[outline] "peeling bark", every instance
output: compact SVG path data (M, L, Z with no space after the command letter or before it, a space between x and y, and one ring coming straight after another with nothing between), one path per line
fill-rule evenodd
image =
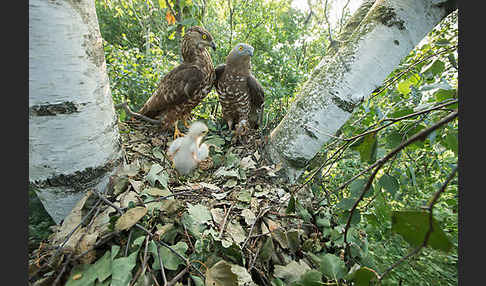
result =
M94 2L85 0L29 0L29 181L36 191L47 211L57 224L68 214L87 188L94 188L102 192L107 185L109 176L114 171L114 162L119 163L121 156L120 141L107 73L101 37Z
M383 81L424 37L430 31L450 12L451 1L423 0L366 0L351 18L338 38L339 44L336 51L328 53L315 68L310 78L304 85L301 92L280 124L272 131L266 150L267 155L271 161L283 163L282 171L290 182L295 182L302 173L307 164L331 137L325 134L334 134L348 119L356 106L363 102Z

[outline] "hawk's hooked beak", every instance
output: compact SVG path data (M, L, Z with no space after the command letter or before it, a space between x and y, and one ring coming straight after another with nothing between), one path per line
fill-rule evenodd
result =
M210 44L210 45L215 52L216 50L216 45L212 40Z

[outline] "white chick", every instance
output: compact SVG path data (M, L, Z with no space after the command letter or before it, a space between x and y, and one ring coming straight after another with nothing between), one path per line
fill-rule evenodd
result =
M175 169L182 175L187 175L195 169L200 161L205 160L209 153L209 149L207 145L201 142L202 138L207 134L208 130L207 126L201 122L195 122L189 129L187 135L178 138L172 142L167 151L167 155L173 162Z

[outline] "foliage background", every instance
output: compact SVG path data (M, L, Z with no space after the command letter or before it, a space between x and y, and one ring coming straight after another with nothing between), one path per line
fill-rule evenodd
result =
M196 24L205 26L216 39L217 51L211 53L215 65L223 63L227 54L236 43L245 42L256 48L252 61L252 71L265 88L264 133L268 133L280 121L312 70L324 55L351 13L349 4L356 1L309 1L310 9L296 9L291 0L237 0L221 1L199 0L156 1L146 0L96 0L96 8L105 50L105 55L114 103L128 101L133 110L138 110L153 92L161 77L181 61L178 43L186 28ZM363 175L343 190L338 189L343 183L387 153L407 138L436 122L458 104L434 110L412 118L400 120L370 137L341 148L347 141L336 138L349 138L384 124L384 119L405 116L457 98L457 12L454 12L435 28L401 63L380 87L356 109L352 117L324 147L310 163L300 182L310 184L315 195L323 197L322 205L331 207L337 221L344 226L353 188L364 184L367 177ZM405 148L380 171L372 187L372 194L359 205L359 220L353 222L355 227L362 230L368 242L367 251L361 258L362 265L371 267L381 273L413 248L402 238L391 231L391 215L394 210L418 209L425 206L458 163L457 121L453 121L446 126L432 133L426 140L417 142ZM457 247L458 225L457 178L453 178L434 209L434 215L454 247L451 252L445 253L427 248L392 271L382 285L457 285ZM195 116L217 121L221 118L216 95L214 91L194 111ZM30 241L37 244L48 232L46 223L30 229ZM342 150L336 160L325 160L338 150ZM331 11L339 17L332 24L328 21ZM341 237L323 231L323 235L333 236L337 243ZM29 226L37 224L34 216L29 216ZM124 111L119 111L120 121L125 119Z

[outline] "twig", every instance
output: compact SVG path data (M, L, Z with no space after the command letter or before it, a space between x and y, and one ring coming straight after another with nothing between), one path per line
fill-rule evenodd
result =
M219 235L219 238L222 238L224 232L226 227L227 219L236 203L236 200L230 207L227 212L223 220L221 228Z
M87 219L98 206L101 202L100 198L84 217L83 217L80 223L76 225L76 226L67 236L64 240L62 244L61 244L56 252L56 254L60 251L61 251L64 246L74 233L79 227L85 223Z
M176 284L178 280L179 280L189 271L189 267L187 266L179 273L167 284L165 285L170 286L172 286Z
M328 5L328 0L325 0L324 7L324 15L328 29L329 42L330 42L329 46L333 46L334 42L335 42L332 38L330 23L328 19L327 11Z
M125 257L128 256L129 247L131 238L133 232L133 228L131 229L130 230L126 246L124 255Z
M350 2L350 0L347 0L346 4L343 7L340 20L339 21L339 34L341 33L343 25L343 21L345 12L345 10L349 4Z
M163 280L163 285L166 286L167 284L167 278L166 278L164 266L162 258L160 254L160 252L159 247L156 247L157 252L159 261L160 269L161 267L161 272Z
M146 270L147 265L148 247L149 237L150 236L146 235L145 240L145 245L143 257L142 264L139 272L138 270L132 281L130 284L132 286L135 284L139 276L144 275Z
M151 203L154 202L158 202L166 199L172 197L179 195L187 194L192 193L194 193L194 190L190 189L192 190L177 192L179 193L173 193L173 194L161 197L159 197L155 199L145 202L145 204Z
M70 253L67 258L63 265L63 267L61 271L57 276L52 285L52 286L56 286L59 282L62 275L63 275L66 270L68 264L69 264L72 253Z
M259 214L256 218L251 227L247 237L244 242L241 248L242 249L244 249L247 243L250 238L251 234L256 223L261 217L263 217L266 212L271 209L271 207L267 207L263 209L262 209Z

